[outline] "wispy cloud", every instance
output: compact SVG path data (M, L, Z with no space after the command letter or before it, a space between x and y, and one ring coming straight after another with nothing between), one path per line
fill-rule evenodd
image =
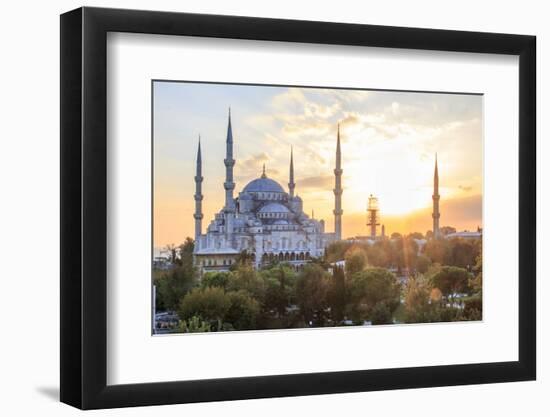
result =
M325 191L331 188L334 184L334 176L328 175L323 176L307 177L297 181L297 186L299 190L312 190Z
M155 167L156 195L155 206L162 210L163 221L154 223L167 225L155 232L155 240L173 241L183 233L192 235L193 189L193 158L186 159L189 154L189 142L195 144L198 131L203 135L204 215L210 220L223 203L224 157L224 144L228 104L232 105L236 165L234 171L238 192L251 180L260 176L265 163L268 176L287 188L290 147L293 146L297 193L303 198L305 211L315 209L316 217L326 219L328 231L332 220L336 131L339 122L341 130L344 194L344 224L351 236L353 227L359 232L364 226L365 208L369 193L379 196L383 217L393 219L396 230L407 229L416 222L423 228L431 222L430 213L434 155L438 153L440 164L440 188L442 203L453 200L462 210L446 207L450 222L473 228L481 221L481 207L469 205L460 198L481 194L482 188L481 150L482 142L482 101L480 96L374 91L174 83L164 87L155 100Z

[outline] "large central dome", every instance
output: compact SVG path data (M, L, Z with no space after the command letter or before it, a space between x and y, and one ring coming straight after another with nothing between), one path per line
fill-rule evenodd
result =
M268 192L283 193L285 192L281 185L275 181L271 179L266 177L262 177L254 180L250 182L244 187L243 192L247 193Z

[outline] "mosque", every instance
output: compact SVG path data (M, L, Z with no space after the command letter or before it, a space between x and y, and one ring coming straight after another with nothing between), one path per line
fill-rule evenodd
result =
M334 172L335 180L334 194L335 198L334 214L335 232L326 233L324 220L317 220L304 213L302 199L295 193L294 166L292 148L290 154L288 191L276 181L266 175L265 165L260 177L251 181L234 197L235 184L233 174L235 162L233 154L233 137L230 111L229 111L226 141L226 156L224 160L226 175L223 185L225 193L225 205L214 215L204 234L202 230L203 215L202 210L202 160L200 139L197 153L195 183L195 240L194 259L201 272L228 270L242 252L247 252L256 268L275 260L286 262L298 268L313 257L321 257L329 243L342 239L342 176L340 138L339 126L337 132L335 166Z

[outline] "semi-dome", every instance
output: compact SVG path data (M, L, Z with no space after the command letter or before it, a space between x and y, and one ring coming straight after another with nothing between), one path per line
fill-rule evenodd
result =
M266 178L259 178L252 181L247 184L244 188L242 192L247 193L267 192L284 193L284 189L275 181L269 178L265 177Z
M289 213L290 211L287 207L279 203L270 203L261 207L259 211L261 213Z

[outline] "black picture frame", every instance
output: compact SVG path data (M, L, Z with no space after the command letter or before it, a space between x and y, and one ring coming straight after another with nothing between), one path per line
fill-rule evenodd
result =
M532 36L273 19L83 7L61 15L61 307L60 311L61 325L61 401L81 409L89 409L321 394L534 380L536 376L536 129L536 38ZM106 41L108 32L121 32L327 44L516 55L519 59L519 294L519 361L506 362L264 376L107 386L107 304L106 266L107 250L107 180Z

